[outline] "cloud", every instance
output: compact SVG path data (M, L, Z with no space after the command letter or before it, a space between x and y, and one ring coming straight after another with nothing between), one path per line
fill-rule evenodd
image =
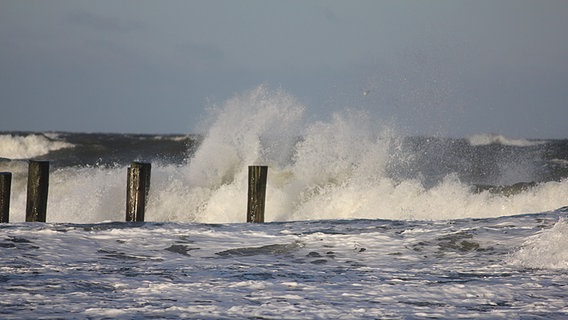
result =
M209 61L222 59L224 56L223 52L218 46L210 44L204 43L185 43L178 46L177 48L179 52L186 55L192 59L204 61Z
M107 32L107 31L125 33L144 27L142 23L134 21L125 21L115 17L105 16L83 11L77 11L67 14L64 18L66 22L79 26Z
M341 22L340 18L337 15L329 6L326 6L322 8L323 15L326 20L331 23L337 23Z
M178 71L183 70L193 72L202 72L209 73L219 71L227 71L227 68L231 68L230 64L227 60L226 52L219 45L202 42L187 41L173 45L171 58L166 64L180 68ZM162 63L166 63L164 60Z

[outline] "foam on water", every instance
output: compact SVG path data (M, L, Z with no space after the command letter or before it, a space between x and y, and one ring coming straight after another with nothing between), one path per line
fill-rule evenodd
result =
M120 221L124 220L126 189L126 176L124 168L61 168L50 173L47 215L47 220L51 222L73 222L77 223L105 221L109 220ZM25 221L26 203L27 192L26 194L27 175L24 170L27 170L27 166L22 165L19 170L13 174L10 215L10 222Z
M541 319L564 319L568 313L565 290L568 277L562 270L535 270L502 261L526 239L545 228L541 235L556 233L566 227L561 224L552 227L558 219L556 212L542 214L474 220L432 221L402 221L368 220L295 222L266 224L228 224L222 225L167 223L40 224L26 223L1 225L0 290L2 298L1 319L59 318L72 313L79 318L103 318L126 319L150 317L164 319L195 318L218 319L281 318L284 313L287 318L402 319L430 318L443 319L515 319L519 317Z
M568 242L568 224L564 218L561 218L552 228L544 230L540 233L531 237L525 241L519 250L512 254L509 259L509 263L529 268L544 269L568 269L568 251L565 244Z
M266 221L369 218L404 219L451 219L471 217L490 217L551 210L565 205L568 188L568 181L545 183L526 191L507 196L487 192L474 193L469 185L463 183L454 175L449 175L433 188L426 187L419 177L399 181L386 174L387 168L394 170L413 156L401 149L400 139L391 128L380 127L366 112L350 110L334 114L330 120L305 124L302 115L303 107L283 91L273 92L262 86L243 95L233 98L216 110L217 117L195 156L186 168L163 168L166 172L157 183L147 216L156 220L215 222L243 222L245 218L247 184L247 166L253 164L269 164L266 212Z
M37 134L22 136L10 135L0 135L0 158L19 159L23 159L32 158L44 155L52 151L73 147L73 145L64 141L60 141L56 135L49 135Z
M470 144L475 146L495 144L499 144L509 146L525 147L538 145L545 143L542 141L538 141L522 139L514 139L506 137L502 135L494 134L477 134L469 137L468 136L468 140Z
M24 220L27 161L2 161L13 173L11 211L11 224L0 224L1 319L58 318L73 314L80 318L103 318L126 319L150 317L166 319L193 318L291 318L402 319L426 318L453 319L457 317L481 319L510 318L567 318L566 294L568 254L565 244L568 239L567 209L552 210L567 205L568 185L566 180L509 188L507 192L481 191L460 180L458 173L449 173L434 183L427 183L418 171L403 172L416 158L392 128L378 125L366 112L350 110L332 115L328 121L308 122L303 117L303 106L287 93L262 86L234 98L215 108L209 129L200 146L184 164L154 163L146 220L161 223L92 223L108 220L124 221L126 182L126 169L123 165L61 166L51 169L47 218L49 223L16 223ZM335 219L331 220L254 224L208 224L179 222L245 222L248 165L269 165L266 217L268 221ZM507 172L513 182L524 176L521 165Z
M472 186L461 181L457 174L449 174L434 185L426 184L419 172L412 177L401 173L415 155L404 149L400 138L391 127L378 125L376 120L363 111L351 110L333 114L328 121L308 122L304 116L304 107L293 97L285 92L261 86L212 108L212 121L202 143L185 165L153 165L151 188L146 214L147 221L206 222L220 223L245 221L248 165L269 165L266 211L266 221L369 218L374 219L408 219L429 220L480 217L492 217L549 211L566 205L568 193L568 180L548 182L510 194L495 193L489 191L475 192ZM124 219L126 172L125 167L65 167L53 171L51 177L48 211L48 220L54 222L93 222ZM23 170L15 173L11 203L12 221L24 221L25 203L25 174ZM523 176L516 168L511 174Z

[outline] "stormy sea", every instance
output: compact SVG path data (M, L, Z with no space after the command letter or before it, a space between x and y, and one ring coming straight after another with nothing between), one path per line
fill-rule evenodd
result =
M568 311L568 139L527 139L484 133L463 137L401 135L393 127L378 124L363 110L346 110L331 115L328 120L309 121L302 106L291 94L261 86L227 100L213 110L203 132L176 134L130 134L51 132L0 132L0 172L12 172L10 222L0 224L0 319L180 319L534 319L567 319ZM151 183L144 222L129 223L125 221L126 171L132 160L152 163ZM47 223L25 222L28 160L50 160ZM269 167L264 224L246 223L248 165L265 165Z

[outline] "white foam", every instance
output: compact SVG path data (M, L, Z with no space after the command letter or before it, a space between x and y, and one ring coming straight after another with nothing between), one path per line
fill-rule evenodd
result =
M546 142L541 141L537 141L522 139L514 139L506 137L502 135L496 134L477 134L471 136L467 138L468 142L473 146L487 145L494 144L499 144L508 146L525 147L539 145Z
M216 109L217 117L195 156L187 168L162 168L163 176L155 180L147 217L159 221L245 222L247 182L247 166L253 164L269 164L266 211L266 221L367 218L406 219L450 219L474 217L490 217L548 211L565 205L565 196L568 192L568 181L544 183L535 188L510 196L499 195L488 192L474 193L470 187L451 174L435 187L427 189L419 179L411 179L400 182L390 179L384 172L389 164L404 161L412 156L400 150L399 139L393 130L376 125L374 120L365 113L351 110L334 114L329 121L316 122L303 127L302 108L292 97L281 91L273 92L262 86L242 95L238 96ZM304 138L295 144L294 132Z
M26 159L44 155L52 151L73 147L73 144L58 140L58 136L52 134L48 136L41 134L31 134L26 136L4 135L0 135L0 157L14 159Z
M129 319L141 316L159 318L281 318L284 313L289 318L398 318L514 318L521 314L529 318L545 315L560 319L566 314L565 291L566 278L562 272L525 270L502 263L508 251L513 249L524 236L534 233L534 228L543 222L530 218L511 218L480 221L466 220L450 222L408 222L364 221L273 224L254 225L248 224L220 225L152 223L141 225L116 224L104 225L17 224L2 229L0 267L4 281L0 289L4 304L0 312L3 318L48 318L73 313L77 318L106 317ZM465 241L479 245L478 249L462 250L458 247ZM283 247L295 243L284 252L265 249L271 246ZM236 254L221 254L229 250ZM539 217L549 219L552 215Z
M475 193L454 174L450 174L434 187L426 186L419 177L398 181L388 176L386 169L413 157L401 148L400 140L393 129L381 126L365 112L350 110L334 114L329 121L320 121L305 125L303 115L304 107L285 92L261 86L214 107L214 120L193 158L185 166L167 165L153 165L149 200L146 212L146 221L206 222L211 223L244 222L246 218L248 165L269 165L265 220L270 221L367 218L374 219L408 219L431 220L502 216L549 211L566 205L568 181L548 182L510 196L487 192ZM48 222L95 222L109 220L124 221L126 168L64 168L51 173L48 209ZM13 182L12 210L15 221L22 221L25 208L25 182L22 177Z
M543 230L542 232L526 240L518 251L511 255L509 259L509 263L529 268L546 269L568 269L568 248L565 246L568 241L568 224L564 218L560 218L558 222L550 229Z
M563 166L568 166L568 160L562 159L554 159L550 160L551 163L556 165Z
M428 189L418 180L407 180L399 183L384 177L357 183L355 177L337 175L338 179L334 181L329 175L323 184L309 183L314 176L304 178L295 176L293 170L270 167L267 186L266 221L367 218L374 219L403 219L436 220L481 217L491 217L547 211L566 205L565 196L568 192L568 181L549 182L508 197L488 192L474 193L454 176L449 176L438 185ZM149 201L146 213L146 221L161 221L227 223L242 222L246 221L247 191L246 170L242 170L230 184L222 184L215 188L191 185L185 175L187 168L171 166L155 166L152 170L152 178ZM51 172L47 216L49 222L70 222L81 223L124 220L126 189L126 168L66 168ZM11 222L25 221L26 185L25 175L14 176L12 184Z
M186 135L170 135L164 136L159 135L155 136L151 139L158 140L166 140L173 141L177 142L186 140L189 137Z
M68 222L83 223L107 221L107 220L124 221L125 213L126 183L126 168L64 168L50 172L47 213L47 221L52 222ZM27 188L27 175L20 174L13 178L10 208L10 221L16 222L25 220Z

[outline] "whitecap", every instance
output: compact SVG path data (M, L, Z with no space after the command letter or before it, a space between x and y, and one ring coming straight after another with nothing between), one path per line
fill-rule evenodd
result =
M49 152L66 148L70 148L74 146L73 144L59 140L57 135L50 134L50 136L42 134L31 134L23 136L9 134L7 135L0 135L0 157L15 159L26 159L41 156L49 153Z
M480 146L494 144L506 145L507 146L526 147L540 145L546 143L545 141L532 140L522 139L515 139L506 137L502 135L490 133L491 134L476 134L471 136L467 138L468 142L473 146Z

